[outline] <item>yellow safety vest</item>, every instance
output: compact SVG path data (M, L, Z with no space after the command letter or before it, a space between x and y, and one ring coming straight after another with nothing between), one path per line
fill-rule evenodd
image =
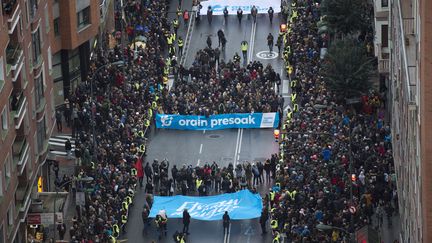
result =
M178 28L179 26L179 22L176 18L173 22L173 24L174 28Z
M149 108L148 113L149 118L151 118L153 116L153 112L151 108L150 110Z
M178 42L178 47L183 47L183 40L179 39Z
M150 125L150 120L146 119L144 123L145 127L149 127Z
M296 80L292 80L291 83L291 88L295 88L296 86L297 81Z
M294 104L293 110L294 112L298 112L298 105L296 104Z
M119 234L120 233L120 229L118 225L116 224L114 224L112 228L113 228L113 232Z
M127 204L130 205L132 202L132 198L129 196L127 196L126 199Z
M196 188L198 189L202 183L202 180L198 179L196 181Z
M110 243L116 243L116 238L115 237L111 235L110 238Z
M136 136L139 137L144 137L144 133L141 129L141 131L137 132Z
M280 234L278 234L280 233L276 234L274 238L272 243L280 243Z
M122 204L123 210L127 211L128 209L128 205L126 201L123 201Z
M298 94L294 93L291 95L291 101L294 103L296 99L297 95Z
M176 40L176 36L175 33L173 33L172 32L171 37L174 42Z
M248 44L247 43L243 43L242 45L241 43L241 48L242 52L245 51L249 50L248 49Z
M170 35L167 39L167 41L168 45L172 45L174 40L173 40L171 36Z
M157 104L156 101L153 101L152 103L152 107L153 109L157 108Z
M293 71L293 68L290 64L288 67L288 74L291 75Z
M95 169L95 164L92 160L91 164L91 168L94 169Z
M273 229L277 229L278 228L278 224L277 220L272 220L271 223L271 228Z
M141 144L140 147L140 152L144 153L146 149L145 145L143 144Z
M134 168L131 169L131 174L132 176L136 176L137 174L137 170Z
M269 192L270 196L270 200L273 201L275 197L275 192Z
M127 222L127 216L126 215L122 215L122 224L126 224Z
M292 118L292 113L294 112L291 111L289 112L288 112L287 116L288 120L291 120Z

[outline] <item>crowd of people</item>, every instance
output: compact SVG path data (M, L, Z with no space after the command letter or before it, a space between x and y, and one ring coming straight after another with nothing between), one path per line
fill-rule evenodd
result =
M286 132L282 137L280 159L275 183L278 187L270 192L268 206L266 210L270 210L271 226L275 238L280 238L282 233L286 234L285 242L350 242L351 233L369 224L379 229L382 225L384 214L388 216L388 224L391 225L391 216L397 209L396 178L393 163L390 127L385 122L381 97L373 93L363 96L360 104L350 105L337 103L332 93L327 90L322 79L321 70L320 48L327 47L327 35L318 34L316 23L320 20L319 5L311 1L293 1L294 18L289 18L288 33L285 37L285 57L291 78L294 99L292 101L296 108L289 110L283 128ZM316 229L319 224L328 226L329 230L320 231ZM263 212L263 218L267 217Z
M127 230L125 226L127 222L128 210L131 205L137 185L141 183L143 172L138 165L145 150L145 135L149 125L147 121L151 120L158 107L158 97L164 77L164 42L162 40L167 21L167 1L141 1L125 0L121 9L120 1L116 2L116 27L123 28L139 25L146 27L126 31L127 35L134 37L139 36L145 36L148 48L130 48L127 43L118 42L111 51L102 46L96 49L90 60L91 64L88 79L81 83L68 99L64 113L68 126L72 126L75 139L75 150L76 157L82 169L74 179L79 185L81 178L90 177L94 180L87 183L87 187L92 189L86 194L85 205L78 210L74 222L69 230L71 242L116 242L116 238ZM122 10L125 10L125 20L120 19ZM96 133L93 137L92 128ZM92 98L91 89L94 94Z
M197 52L195 59L191 67L187 69L180 67L180 73L179 78L175 85L169 91L165 90L163 97L163 111L168 114L197 115L207 115L237 113L262 112L276 112L282 109L283 105L283 98L277 94L277 87L282 82L279 74L275 72L271 65L264 66L258 61L251 62L244 68L237 59L224 61L219 59L220 49L208 47Z

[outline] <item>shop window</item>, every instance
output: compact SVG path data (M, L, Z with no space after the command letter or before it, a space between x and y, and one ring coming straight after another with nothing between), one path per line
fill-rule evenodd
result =
M77 13L77 29L79 30L90 24L90 6L85 8L84 9Z

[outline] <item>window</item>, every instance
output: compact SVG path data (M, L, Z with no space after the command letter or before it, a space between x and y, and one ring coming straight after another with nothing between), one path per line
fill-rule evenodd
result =
M35 78L35 99L36 107L39 107L40 103L44 96L43 78L43 73L41 73L39 77Z
M48 6L46 5L44 10L45 20L46 29L46 33L48 33L50 29L49 17L48 10Z
M388 0L381 0L381 7L388 7Z
M32 38L33 52L33 59L34 63L38 63L40 57L41 51L41 46L40 33L38 28L36 32L32 34Z
M38 122L37 123L37 141L38 151L39 153L43 150L45 141L46 139L46 131L45 116Z
M0 178L0 197L4 196L3 195L3 178ZM3 232L2 233L2 228L0 228L0 243L4 241L2 241L3 239L3 237L1 237ZM0 170L0 175L2 175L2 173Z
M9 126L8 119L8 115L7 110L6 108L8 107L4 107L4 109L2 111L1 115L2 131L7 131L8 129L8 124Z
M381 39L382 47L388 47L388 25L382 25L381 28Z
M14 203L12 201L11 205L8 210L7 215L8 221L8 225L11 226L14 224L14 216L13 214L14 208L12 204Z
M77 13L77 29L79 30L90 24L90 6L83 9L83 10Z
M8 186L10 181L11 175L11 157L9 154L6 158L6 160L4 166L4 175L6 182L6 186Z
M59 36L60 35L59 24L60 18L55 18L53 22L54 34L55 36Z
M48 66L50 73L52 70L52 57L51 48L49 45L48 50L48 56L47 54L48 58Z
M30 17L32 20L37 11L38 7L38 0L29 0Z
M0 58L0 80L5 80L4 62L4 58L2 55ZM1 86L0 89L1 91Z
M53 65L53 69L52 76L54 80L54 82L61 81L62 79L61 59L61 53L60 51L56 53L55 53L52 58Z

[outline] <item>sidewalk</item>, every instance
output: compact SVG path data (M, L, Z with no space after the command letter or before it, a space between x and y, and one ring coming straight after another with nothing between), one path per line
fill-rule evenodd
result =
M61 241L58 232L56 227L55 229L55 234L56 242L69 242L70 240L69 230L72 225L72 219L76 214L75 210L76 202L73 193L69 193L69 206L66 210L66 214L64 216L64 222L66 225L66 233L63 241ZM63 156L55 156L55 160L59 162L59 171L58 175L60 179L65 175L71 176L74 175L76 165L75 158L69 160ZM62 132L58 132L56 127L54 128L52 136L61 135L68 135L72 134L71 129L67 127L63 120L63 127ZM50 180L50 185L51 191L55 191L55 185L54 183L56 178L54 172L51 167ZM53 237L52 233L50 237Z

